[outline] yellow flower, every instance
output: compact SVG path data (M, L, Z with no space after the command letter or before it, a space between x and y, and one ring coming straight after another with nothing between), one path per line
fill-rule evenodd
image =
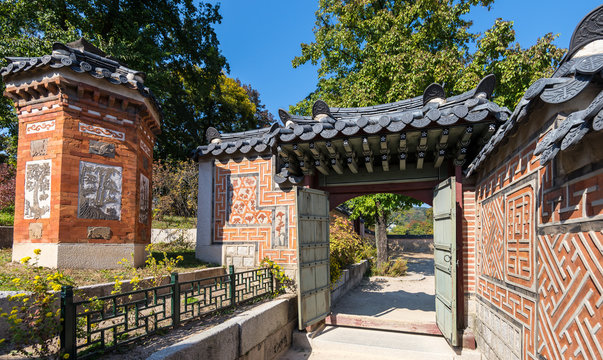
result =
M46 317L52 317L53 315L53 313L52 312L48 312L47 314L46 312Z
M29 298L25 298L22 300L23 302L24 303L28 302Z
M0 314L0 317L6 317L9 315L5 312L4 312Z
M34 251L33 251L35 255L40 255L41 251L41 249L34 249Z
M4 343L5 341L5 339L4 338L0 338L0 344Z
M15 319L14 322L16 324L20 324L22 321L22 319Z
M17 284L22 280L19 278L15 278L11 280L13 281L12 282L16 284ZM15 296L16 298L16 295Z
M69 358L69 354L67 353L63 355L64 360L65 359L68 359Z
M40 278L39 274L38 276L37 274L34 278L35 280L39 280Z
M22 264L26 264L31 258L30 256L25 256L27 257L22 258L20 261Z

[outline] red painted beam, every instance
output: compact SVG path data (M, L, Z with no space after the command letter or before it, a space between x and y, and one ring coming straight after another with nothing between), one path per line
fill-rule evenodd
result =
M329 192L330 209L333 209L344 202L355 197L369 194L382 193L394 193L409 196L432 206L433 198L433 191L439 181L416 181L418 182L395 183L379 184L361 185L339 186L330 186L318 187L318 189Z

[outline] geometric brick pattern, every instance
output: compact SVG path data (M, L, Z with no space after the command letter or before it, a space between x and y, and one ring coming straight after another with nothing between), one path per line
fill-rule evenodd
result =
M475 191L464 186L463 187L463 224L462 228L463 246L463 259L464 293L474 293L476 284L476 214Z
M296 225L296 202L294 190L281 190L273 181L272 170L273 166L271 157L258 157L235 160L222 161L215 161L214 214L214 242L221 243L237 242L241 244L256 243L256 258L258 262L267 257L279 264L287 265L296 264L297 260Z
M539 300L538 307L539 353L548 359L603 359L603 353L603 279L603 233L598 231L544 235L538 237L538 252L542 260L538 262L539 284L538 288Z
M476 190L477 209L476 232L477 284L476 293L484 305L503 312L520 324L522 337L521 359L603 359L603 235L600 229L583 232L572 230L573 226L603 220L603 173L586 174L561 184L555 179L554 168L549 164L541 167L538 156L533 156L534 140L518 151L487 176L479 180ZM550 235L554 226L563 225L559 233ZM495 318L480 319L482 328ZM529 182L517 186L520 181ZM495 336L505 337L502 332ZM535 180L529 181L531 175Z
M504 280L504 220L505 222L503 196L497 195L486 202L481 202L479 206L480 240L478 246L478 273L495 279Z
M512 289L494 281L490 281L483 277L479 277L478 282L477 293L482 299L487 301L492 307L496 308L505 313L520 323L523 329L523 334L522 338L524 359L535 358L536 340L534 333L536 321L536 301L520 292Z
M250 225L255 224L264 224L271 223L272 213L270 210L259 210L257 207L257 179L259 174L231 177L231 186L228 190L228 197L230 201L230 207L228 225L241 224Z
M529 184L506 196L506 209L507 217L505 238L506 236L506 270L505 275L508 282L515 284L533 291L534 279L534 233L536 229L534 222L534 189L533 185Z

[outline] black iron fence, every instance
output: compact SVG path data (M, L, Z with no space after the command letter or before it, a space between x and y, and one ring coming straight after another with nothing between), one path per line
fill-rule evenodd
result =
M274 293L275 286L272 268L263 268L234 273L234 268L230 265L228 274L184 282L179 282L177 273L172 274L169 284L87 300L75 300L72 286L64 286L61 293L61 329L60 338L61 354L69 354L70 359L83 359L112 349L162 330L178 326L181 322L201 317L223 309L232 308L239 304L266 295Z

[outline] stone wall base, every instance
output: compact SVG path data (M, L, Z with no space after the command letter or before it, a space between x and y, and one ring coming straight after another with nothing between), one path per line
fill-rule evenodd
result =
M109 244L87 243L63 243L59 244L39 243L13 243L12 261L17 261L28 256L35 260L34 249L39 249L42 251L38 261L38 265L53 268L72 268L95 269L110 269L123 267L118 262L124 258L132 262L132 254L134 258L134 266L143 266L146 257L145 244Z
M478 299L476 303L476 310L475 327L473 331L477 342L477 346L485 360L518 360L522 358L522 331L520 326L515 321L496 309L492 308Z
M8 248L12 247L13 239L13 227L11 226L0 226L0 248Z

